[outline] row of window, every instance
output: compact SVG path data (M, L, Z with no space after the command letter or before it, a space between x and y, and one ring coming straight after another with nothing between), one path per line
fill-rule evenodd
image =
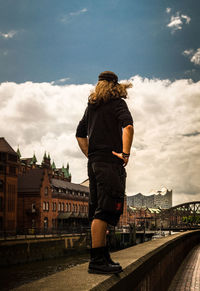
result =
M86 193L82 192L72 191L74 190L63 189L55 187L52 189L59 193L63 193L75 195L85 197L86 195Z
M79 212L83 213L84 212L86 213L88 209L86 205L79 204L79 205L72 203L63 203L59 202L58 205L58 211L63 212ZM45 202L44 200L43 205L43 211L49 211L49 202ZM56 212L57 208L57 204L56 202L52 202L52 211L55 212Z
M7 155L6 153L0 152L0 162L6 162L6 160L10 161L17 162L17 156L15 155L9 154Z
M45 217L43 223L44 229L48 229L48 217ZM52 219L52 228L56 228L56 219ZM36 220L34 219L32 219L32 228L35 228L36 226Z
M9 174L14 175L16 175L16 167L14 166L9 166ZM4 165L0 165L0 172L1 174L5 174L6 172L6 166Z

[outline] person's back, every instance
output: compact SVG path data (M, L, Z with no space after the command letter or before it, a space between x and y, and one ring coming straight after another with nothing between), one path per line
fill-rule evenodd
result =
M121 267L118 263L114 263L111 259L106 244L106 236L107 224L116 226L123 211L123 206L125 191L125 186L126 172L124 167L128 162L133 135L133 121L131 115L125 102L122 98L126 98L127 93L126 89L132 86L128 84L123 85L118 83L118 78L113 72L105 71L99 75L99 81L94 92L89 97L89 101L84 115L77 128L76 136L80 147L83 152L88 158L88 172L90 184L89 211L89 218L92 222L91 228L92 240L91 259L88 271L94 273L117 273L121 271Z
M122 152L122 128L132 122L129 112L127 117L127 107L125 101L122 99L112 99L105 103L103 101L99 104L88 104L87 113L87 130L89 142L88 157L91 161L103 161L114 162L122 164L124 162L112 154L112 151L118 152ZM122 120L126 121L120 121L119 116Z

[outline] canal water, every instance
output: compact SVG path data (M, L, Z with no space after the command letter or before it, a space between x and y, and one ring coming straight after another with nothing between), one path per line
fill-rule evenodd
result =
M79 264L83 264L89 260L89 254L75 254L71 257L64 257L55 259L51 259L43 261L39 261L23 264L6 267L0 267L0 290L3 291L12 290L12 289L22 285L42 278L74 266Z
M22 285L42 278L74 266L80 264L82 264L89 261L89 253L75 253L71 256L69 256L53 259L48 259L48 260L32 262L24 264L20 264L7 267L0 267L0 291L7 291ZM158 233L153 239L157 239L158 238L163 236ZM168 235L167 231L164 235Z

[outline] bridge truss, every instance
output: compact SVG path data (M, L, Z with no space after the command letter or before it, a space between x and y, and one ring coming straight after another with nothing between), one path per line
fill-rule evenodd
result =
M168 220L168 226L172 228L180 228L184 229L187 228L200 227L200 201L192 201L194 202L190 202L177 205L168 209L162 210L160 214L160 218L164 221Z

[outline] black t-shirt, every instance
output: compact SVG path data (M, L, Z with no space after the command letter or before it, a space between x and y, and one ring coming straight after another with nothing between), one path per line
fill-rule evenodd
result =
M76 137L80 137L84 138L88 137L89 142L88 155L89 161L93 162L93 161L116 162L121 164L123 161L117 157L112 154L112 150L113 151L120 153L122 152L122 129L128 125L133 125L133 120L130 112L125 101L122 99L112 99L105 103L102 102L98 104L88 104L82 119L81 120L78 125L76 133Z

